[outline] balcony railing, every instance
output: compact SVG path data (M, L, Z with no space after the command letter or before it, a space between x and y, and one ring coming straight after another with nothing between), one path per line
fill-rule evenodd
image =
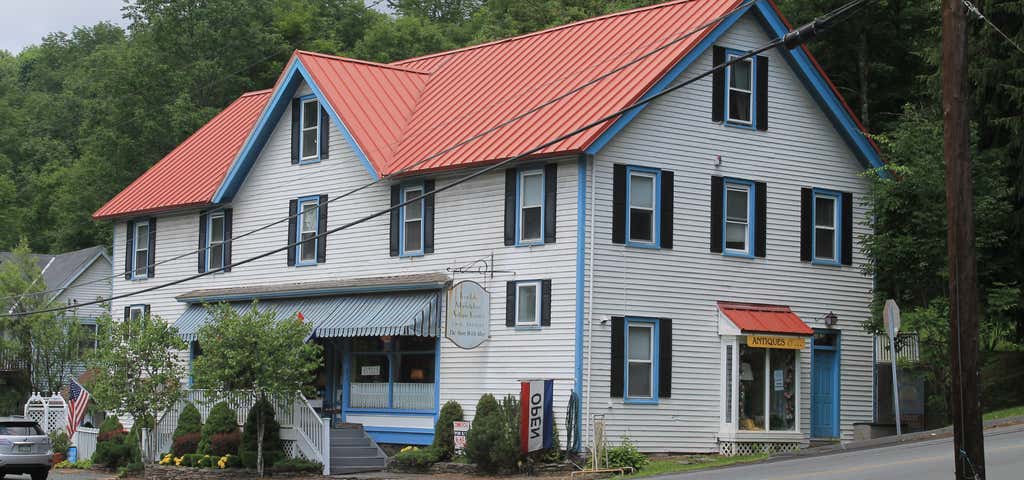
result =
M896 357L898 362L918 363L919 359L919 348L918 335L915 333L899 333L896 338ZM892 363L892 358L890 344L888 336L882 335L875 336L875 353L876 363Z

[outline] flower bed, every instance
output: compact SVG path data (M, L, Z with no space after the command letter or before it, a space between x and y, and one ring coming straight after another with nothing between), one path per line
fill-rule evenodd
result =
M170 480L222 480L251 479L256 477L255 471L239 469L200 468L162 465L147 465L145 479ZM300 472L270 472L267 473L275 478L309 478L311 473Z

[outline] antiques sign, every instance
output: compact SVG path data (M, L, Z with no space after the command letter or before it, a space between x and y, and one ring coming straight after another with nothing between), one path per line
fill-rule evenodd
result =
M767 336L766 335L747 335L747 346L755 348L793 349L798 350L804 348L805 344L805 339L801 337Z
M445 334L456 345L465 349L471 349L477 347L489 337L490 323L490 295L482 286L475 282L466 280L454 285L449 292L449 300L447 304Z

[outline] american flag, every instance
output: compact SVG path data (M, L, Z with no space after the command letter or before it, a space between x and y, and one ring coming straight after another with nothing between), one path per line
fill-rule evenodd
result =
M69 390L67 424L67 429L69 437L73 436L82 421L85 414L90 396L89 392L76 381L72 379L69 385Z

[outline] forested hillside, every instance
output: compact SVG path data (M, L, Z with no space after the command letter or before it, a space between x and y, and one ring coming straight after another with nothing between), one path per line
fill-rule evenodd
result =
M35 252L56 252L109 242L110 224L91 221L90 214L243 91L270 87L293 49L305 49L384 62L496 39L657 1L641 0L389 0L394 16L381 13L355 0L131 0L124 8L126 29L105 23L52 34L18 54L0 52L0 221L0 249L9 249L24 238ZM878 298L894 297L902 302L909 322L940 359L945 350L945 224L939 95L939 2L932 0L877 0L809 46L875 138L895 175L876 182L875 197L870 200L878 233L863 240L877 276ZM1024 54L973 15L970 42L971 49L979 270L985 313L983 339L986 350L1020 350L1024 265ZM1018 43L1024 43L1024 0L978 0L974 4ZM778 0L781 9L795 23L803 23L847 0ZM945 370L936 369L934 379L945 381Z

